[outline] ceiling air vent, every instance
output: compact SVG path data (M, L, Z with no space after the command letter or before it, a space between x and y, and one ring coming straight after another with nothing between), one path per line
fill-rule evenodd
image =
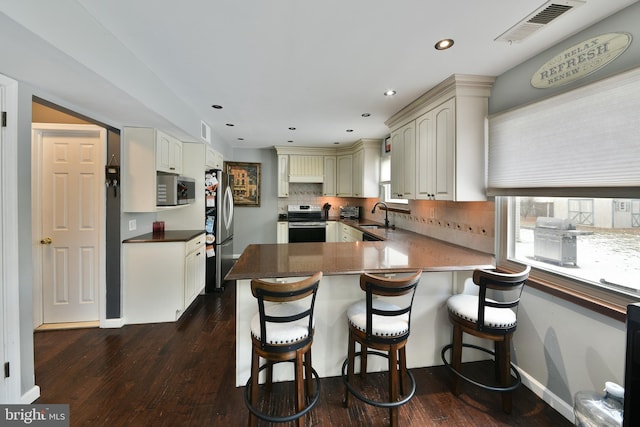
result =
M516 43L521 41L557 18L562 15L585 3L585 0L551 1L547 2L516 24L495 39L495 41L503 41L512 43Z

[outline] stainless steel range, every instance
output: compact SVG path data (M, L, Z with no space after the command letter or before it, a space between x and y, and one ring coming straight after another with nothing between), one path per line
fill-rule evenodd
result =
M321 207L316 205L288 205L287 215L288 219L289 243L304 242L326 242L326 222L323 218Z

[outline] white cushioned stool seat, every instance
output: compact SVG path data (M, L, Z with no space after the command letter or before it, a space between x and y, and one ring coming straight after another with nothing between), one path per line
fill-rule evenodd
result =
M465 294L458 294L449 298L447 302L447 307L449 311L456 315L474 323L478 321L478 296ZM517 320L515 312L507 308L485 307L485 325L496 328L509 328L515 326Z
M271 344L287 344L302 340L308 336L308 330L309 318L305 317L294 322L284 323L266 322L267 343ZM300 313L308 309L301 304L291 303L271 303L265 305L265 314L268 316L288 316ZM259 313L256 313L251 321L251 335L261 341L260 318Z
M406 333L409 329L409 313L396 316L390 316L372 315L372 334L378 336L397 336ZM356 328L361 331L366 332L366 301L362 300L350 306L347 311L347 316L350 323ZM372 303L373 309L392 310L400 310L399 306L377 299L373 299Z

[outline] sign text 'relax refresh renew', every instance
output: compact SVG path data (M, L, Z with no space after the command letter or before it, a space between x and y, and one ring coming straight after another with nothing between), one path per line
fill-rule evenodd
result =
M538 88L548 88L567 84L590 74L610 63L625 51L631 43L632 37L627 33L607 33L586 40L570 47L542 65L533 75L531 79L531 86Z

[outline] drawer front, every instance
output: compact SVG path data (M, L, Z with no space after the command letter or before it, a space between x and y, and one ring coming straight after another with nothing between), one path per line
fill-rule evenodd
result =
M205 235L204 233L190 240L186 243L186 254L188 254L192 252L205 244Z

